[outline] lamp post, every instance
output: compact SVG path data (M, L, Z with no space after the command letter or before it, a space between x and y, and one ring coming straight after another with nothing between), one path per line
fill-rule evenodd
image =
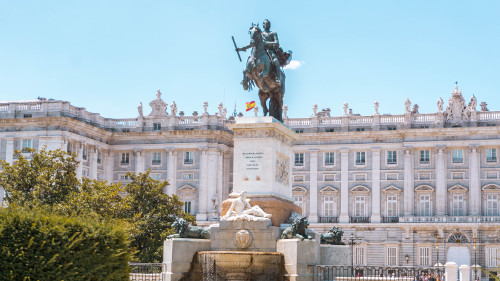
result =
M437 259L437 264L439 267L439 235L436 235L436 243Z
M347 244L350 245L351 251L351 266L352 276L354 273L353 266L354 256L353 247L356 243L354 242L358 239L355 236L354 231L350 234L349 238L346 239Z
M478 280L477 279L477 259L476 242L476 236L473 237L474 243L473 247L474 249L474 281Z

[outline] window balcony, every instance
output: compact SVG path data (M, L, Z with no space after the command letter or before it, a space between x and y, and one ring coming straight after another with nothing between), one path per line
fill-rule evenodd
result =
M370 217L350 217L350 223L370 223Z
M480 222L489 223L500 223L500 216L415 216L413 217L401 217L400 220L402 222L424 222L422 223L429 222L453 223L476 223Z
M338 220L337 217L319 217L319 222L322 223L337 223Z
M382 217L382 223L399 223L399 217Z

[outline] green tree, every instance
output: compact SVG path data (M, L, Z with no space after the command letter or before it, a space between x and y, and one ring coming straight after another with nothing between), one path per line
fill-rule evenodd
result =
M163 242L167 236L173 233L171 226L176 217L183 217L188 221L193 222L195 218L191 215L183 212L183 204L176 195L170 196L164 193L164 188L168 185L168 181L160 181L153 179L149 176L150 170L146 172L137 174L130 173L128 174L132 181L125 186L125 189L128 194L125 199L128 210L127 219L130 223L131 247L137 250L136 259L142 262L161 262L163 253Z
M54 205L67 202L72 194L78 191L79 181L76 176L76 168L78 164L74 154L69 154L60 150L48 151L44 148L38 152L33 149L26 148L25 151L15 151L14 156L16 160L14 164L10 164L5 161L1 160L2 170L0 173L0 185L7 191L6 201L10 204L17 204L23 206ZM31 153L31 160L25 157L23 152Z
M182 217L189 221L194 223L194 217L183 212L183 204L176 195L170 196L163 192L169 182L154 180L149 175L150 171L138 174L128 173L132 181L125 186L120 183L117 184L85 179L79 180L76 176L76 168L78 164L74 154L69 154L60 150L48 151L44 148L38 152L32 149L26 150L32 155L26 159L23 152L17 150L14 155L16 161L12 164L2 161L2 171L0 171L0 186L4 187L7 192L7 198L8 206L20 206L47 210L66 216L81 216L94 218L104 222L109 221L118 222L127 228L131 244L131 249L136 252L135 260L142 262L160 262L162 258L162 250L164 238L173 233L171 226L176 217Z

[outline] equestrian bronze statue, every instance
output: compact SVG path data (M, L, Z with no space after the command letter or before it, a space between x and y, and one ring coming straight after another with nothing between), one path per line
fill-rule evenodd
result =
M270 23L268 19L263 22L264 31L261 30L258 25L252 25L249 31L251 40L249 44L241 48L235 47L239 57L239 51L245 51L250 48L252 48L251 54L248 59L245 70L243 72L243 79L241 83L245 90L252 90L253 85L259 87L259 97L263 111L265 117L268 114L273 117L282 122L282 115L283 99L285 91L285 74L281 68L287 65L291 59L291 51L285 52L280 48L277 33L270 31ZM271 99L267 107L267 99Z

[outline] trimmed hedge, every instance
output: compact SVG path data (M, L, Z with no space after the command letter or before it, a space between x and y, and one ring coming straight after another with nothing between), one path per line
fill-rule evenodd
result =
M37 210L29 210L11 207L7 208L0 208L0 280L97 280L129 280L129 265L130 257L126 232L121 227L96 221L91 219L79 217L64 217Z

